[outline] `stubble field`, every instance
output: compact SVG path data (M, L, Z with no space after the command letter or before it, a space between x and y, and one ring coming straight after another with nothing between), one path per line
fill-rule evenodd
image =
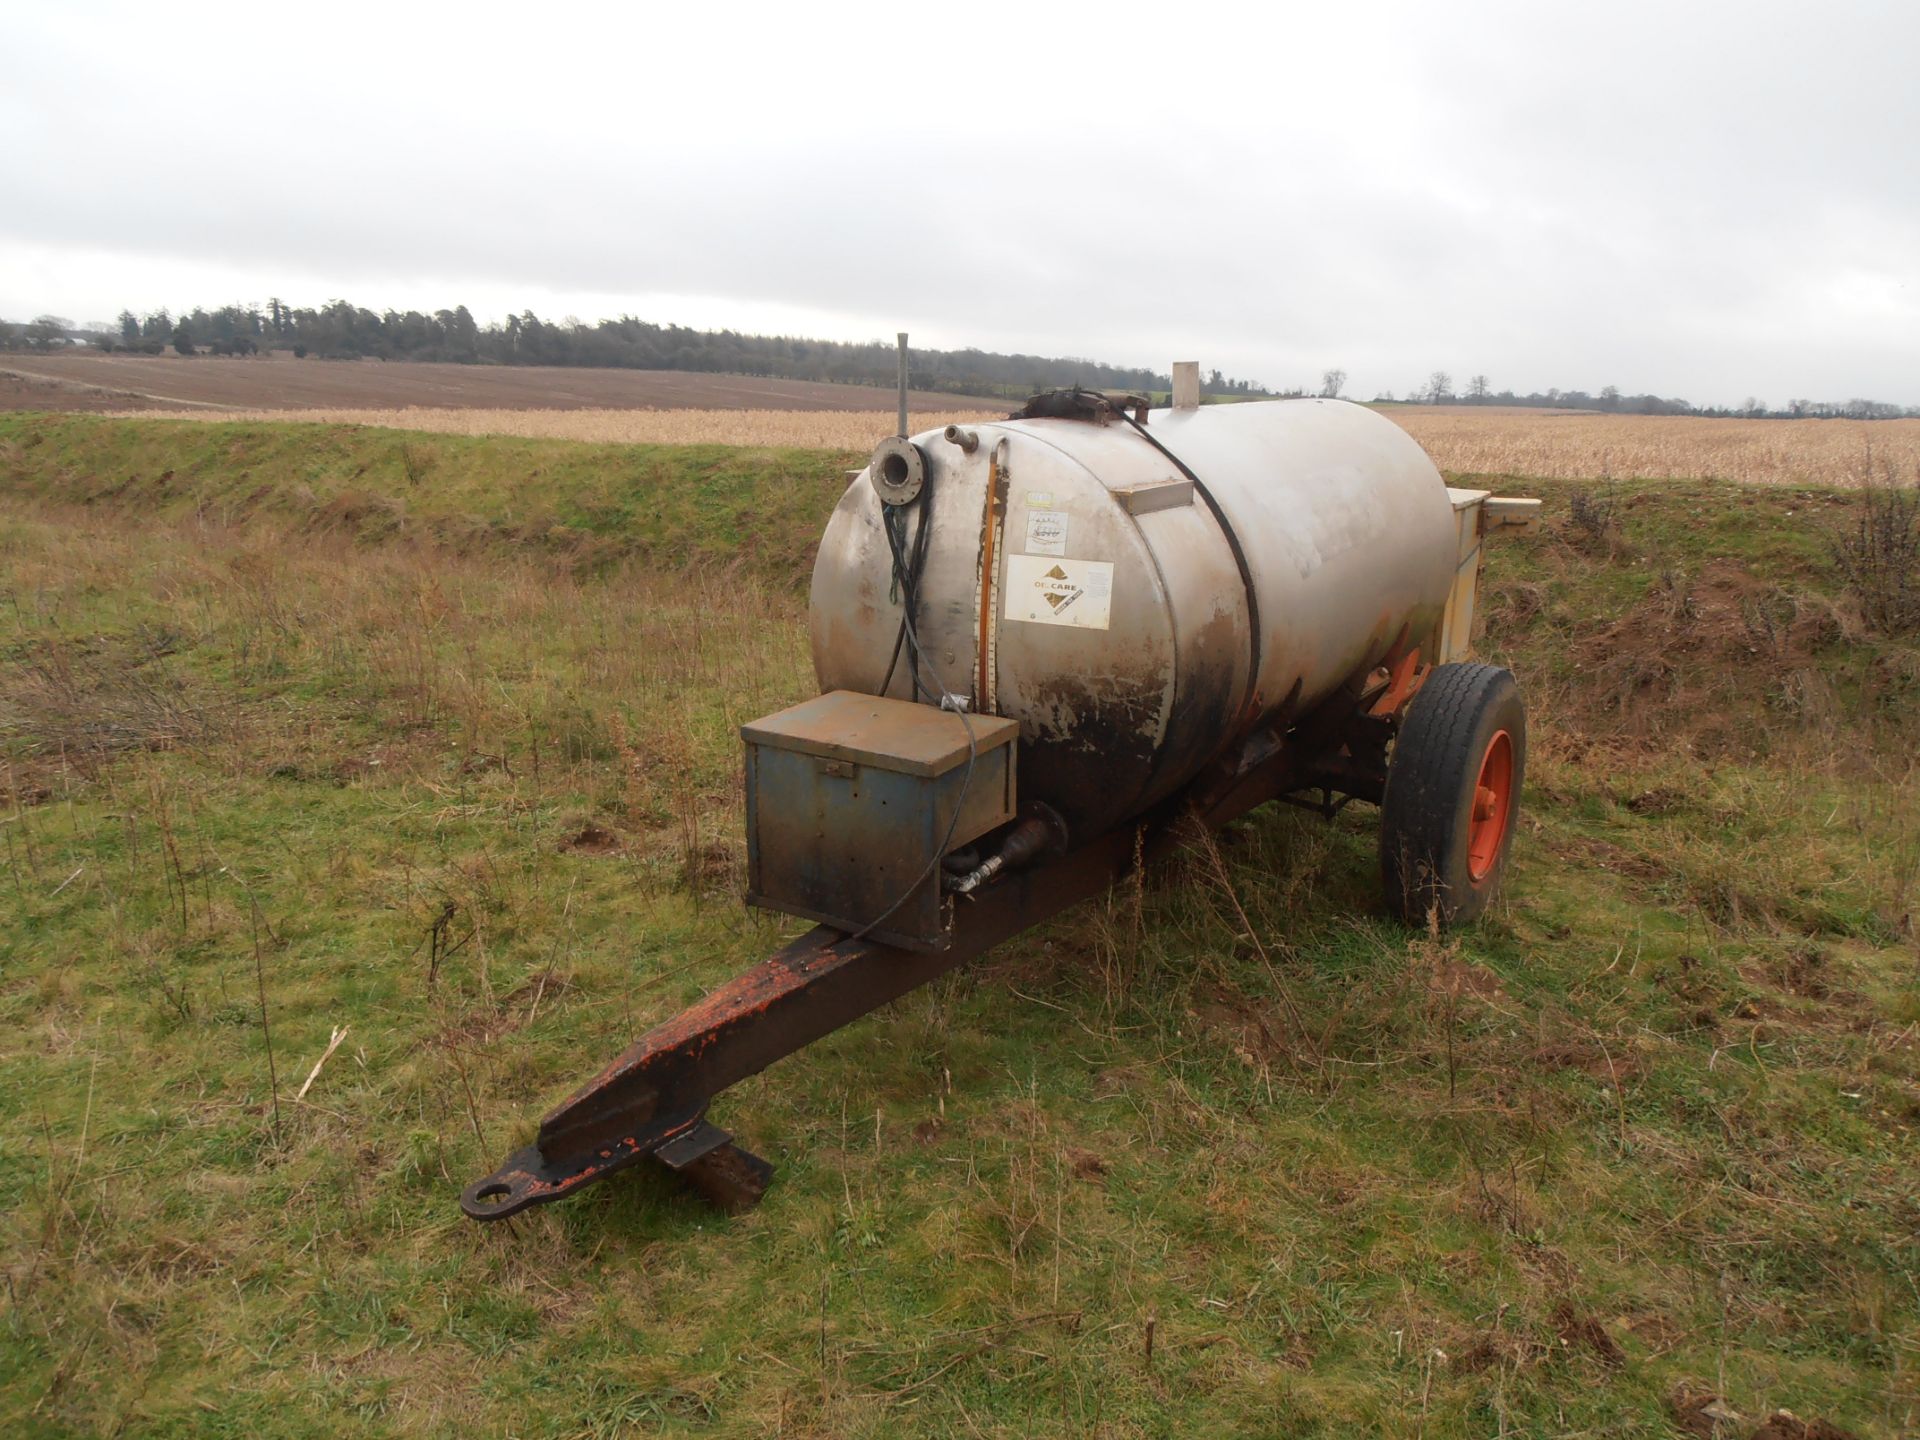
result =
M1505 901L1457 938L1410 933L1379 906L1371 815L1260 811L1221 838L758 1077L724 1098L715 1116L781 1167L763 1207L727 1221L643 1172L495 1228L463 1221L453 1198L631 1037L771 949L794 928L744 910L738 724L811 693L803 610L812 543L860 450L624 445L335 426L0 416L0 1304L0 1413L18 1435L908 1435L1909 1436L1920 1419L1920 979L1913 932L1920 899L1920 635L1883 629L1835 556L1869 511L1845 485L1544 479L1544 533L1499 544L1489 563L1482 652L1516 670L1533 715L1527 810Z

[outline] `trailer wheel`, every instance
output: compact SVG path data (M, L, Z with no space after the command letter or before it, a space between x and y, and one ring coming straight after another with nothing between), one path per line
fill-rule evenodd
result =
M1388 903L1410 923L1423 924L1434 914L1442 925L1468 924L1483 912L1501 882L1520 803L1526 753L1526 710L1511 672L1479 662L1439 665L1413 698L1393 748L1382 805L1381 844L1382 877Z

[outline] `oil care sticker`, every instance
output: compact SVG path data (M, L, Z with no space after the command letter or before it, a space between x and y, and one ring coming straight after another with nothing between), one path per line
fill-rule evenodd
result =
M1052 509L1028 509L1026 524L1026 550L1029 554L1057 557L1065 555L1068 527L1068 516L1065 511Z
M1008 620L1100 630L1109 629L1114 564L1110 562L1060 558L1044 555L1007 555L1004 617Z

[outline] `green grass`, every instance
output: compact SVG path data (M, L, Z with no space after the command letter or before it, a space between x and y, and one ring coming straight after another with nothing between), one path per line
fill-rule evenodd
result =
M1780 1405L1874 1436L1908 1433L1920 1411L1920 1208L1914 1199L1920 1022L1912 921L1920 862L1910 646L1863 633L1825 563L1850 499L1699 484L1615 486L1615 523L1588 534L1564 519L1575 486L1547 484L1548 533L1496 542L1485 648L1519 673L1536 716L1528 811L1505 903L1456 940L1408 933L1379 909L1372 814L1259 813L1195 853L820 1044L722 1098L715 1117L780 1167L765 1205L732 1221L640 1172L494 1228L460 1218L457 1189L530 1137L541 1112L640 1032L795 932L743 908L737 724L809 693L803 573L846 457L403 436L370 430L0 418L0 1275L0 1412L18 1435L1671 1434L1674 1386L1701 1384L1753 1419ZM349 1032L301 1103L292 1098L340 1026Z

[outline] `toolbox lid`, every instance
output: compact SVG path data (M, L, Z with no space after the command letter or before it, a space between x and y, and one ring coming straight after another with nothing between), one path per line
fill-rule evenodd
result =
M969 753L968 726L979 754L1013 742L1019 733L1016 719L968 712L966 717L923 704L838 689L742 726L741 736L747 743L874 766L889 771L930 777L939 776L966 762Z

